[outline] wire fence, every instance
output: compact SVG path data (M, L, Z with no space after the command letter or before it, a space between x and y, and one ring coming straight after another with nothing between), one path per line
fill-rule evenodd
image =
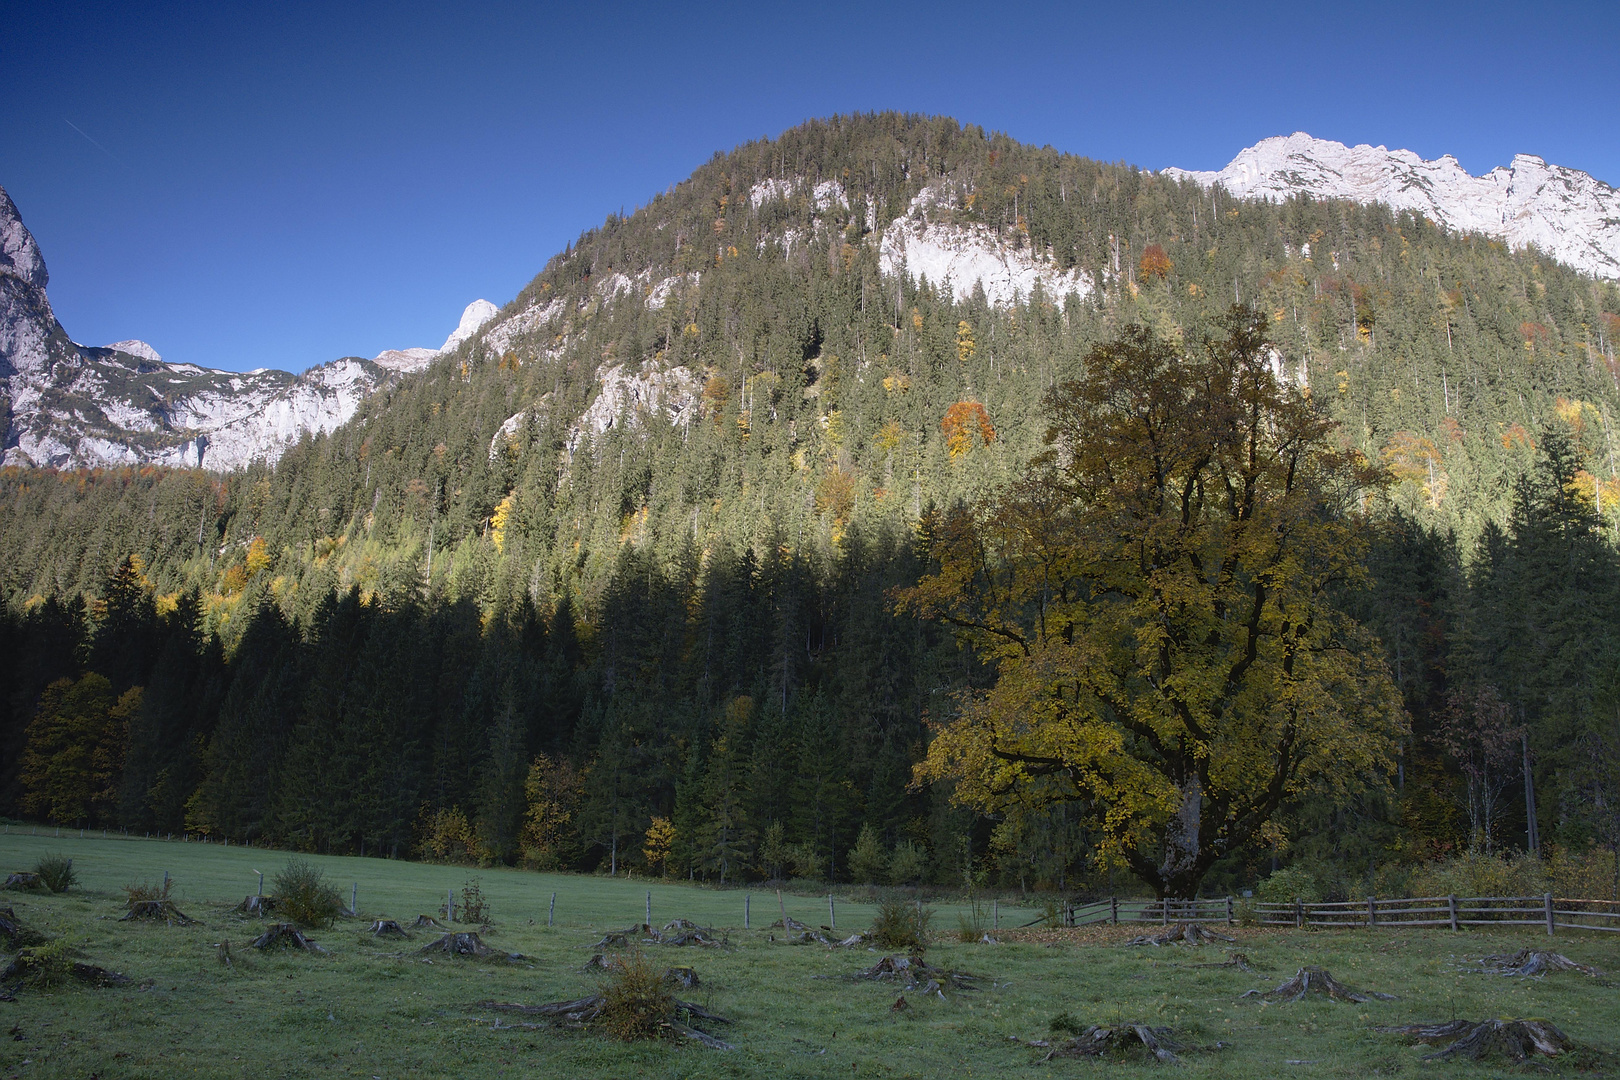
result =
M1318 902L1263 902L1231 897L1188 900L1125 900L1115 897L1088 903L1064 905L1063 924L1072 927L1109 923L1224 922L1228 925L1251 922L1263 926L1363 928L1413 928L1436 927L1454 930L1470 926L1544 926L1549 936L1562 929L1620 932L1620 902L1557 897L1549 893L1538 896L1508 897L1467 897L1449 896Z

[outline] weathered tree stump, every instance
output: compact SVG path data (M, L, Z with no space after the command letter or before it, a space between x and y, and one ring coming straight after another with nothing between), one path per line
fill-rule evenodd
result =
M197 921L185 915L169 900L136 900L129 902L128 911L119 921L148 921L163 922L168 925L190 926L195 925Z
M492 1011L541 1017L569 1027L586 1027L602 1019L608 1001L605 995L595 994L583 998L533 1005L487 1001L476 1003L475 1008ZM730 1050L733 1046L691 1026L691 1020L730 1025L731 1020L713 1013L695 1004L675 999L670 1014L658 1022L658 1026L667 1034L694 1041L711 1049Z
M487 946L476 932L448 932L418 951L424 955L442 955L476 959L497 958L511 960L522 960L522 955L514 953L508 954Z
M665 971L663 977L666 982L683 989L690 989L700 985L700 980L694 968L681 966L683 967L673 967Z
M1430 1024L1416 1024L1378 1028L1381 1033L1406 1035L1428 1045L1446 1044L1441 1050L1424 1056L1425 1060L1443 1060L1460 1057L1473 1060L1502 1059L1520 1064L1532 1056L1556 1057L1576 1050L1576 1045L1554 1025L1544 1020L1512 1019L1493 1019L1480 1022L1461 1020Z
M30 871L20 871L11 873L0 887L6 890L19 891L35 891L45 888L43 881L37 873Z
M790 917L774 921L766 929L783 929L790 932L800 932L807 931L811 929L808 925L802 923Z
M442 931L447 931L451 928L440 923L434 918L428 915L419 915L413 925L413 928L421 929L424 928L436 929Z
M131 984L133 980L124 974L112 971L100 966L82 962L74 962L70 970L73 978L85 984L100 987L123 986Z
M1507 976L1538 977L1554 971L1576 971L1589 977L1602 978L1604 973L1598 968L1578 963L1558 952L1528 949L1522 949L1514 954L1501 954L1486 956L1479 961L1485 968L1487 973Z
M10 947L17 948L42 943L45 939L42 934L24 927L10 907L0 908L0 935Z
M599 949L629 949L632 944L630 937L625 932L611 932L606 934L597 942L589 947Z
M276 907L276 901L274 897L258 895L251 895L246 897L234 910L239 913L257 916L261 918L273 913Z
M1121 1057L1150 1056L1160 1062L1173 1063L1179 1060L1175 1051L1186 1049L1174 1040L1172 1028L1154 1027L1141 1023L1126 1023L1111 1025L1094 1025L1079 1035L1051 1048L1043 1059L1117 1056Z
M864 981L895 981L903 984L906 990L919 992L925 995L934 994L943 997L943 989L970 991L980 989L976 984L980 977L964 972L950 971L928 964L919 956L902 956L892 955L884 957L871 966L847 977Z
M1386 1001L1396 1000L1395 996L1378 992L1362 991L1338 982L1323 968L1308 966L1298 969L1295 977L1269 991L1253 990L1246 992L1243 997L1256 996L1276 1001L1297 1002L1312 993L1324 995L1332 1000L1359 1003L1365 1003L1375 999Z
M252 947L262 950L277 948L294 948L318 954L330 954L328 950L307 937L301 930L292 924L279 923L270 925L263 934L253 941Z
M1193 945L1203 945L1214 939L1229 943L1235 942L1235 938L1214 932L1197 922L1179 922L1155 934L1138 936L1126 942L1126 946L1163 946L1182 942Z
M367 931L374 936L389 938L408 938L409 934L403 929L397 921L389 919L380 919L371 924Z

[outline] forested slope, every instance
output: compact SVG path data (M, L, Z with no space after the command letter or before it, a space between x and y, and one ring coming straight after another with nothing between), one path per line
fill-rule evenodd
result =
M1596 827L1569 768L1608 687L1618 487L1612 454L1619 291L1544 259L1382 208L1333 202L1241 203L1186 183L1016 143L944 120L883 114L816 122L718 156L669 192L581 237L472 340L268 468L218 475L170 470L0 473L0 541L12 668L5 746L19 748L53 677L107 679L82 689L106 733L127 690L130 736L78 806L42 804L8 749L5 800L28 813L271 838L322 849L408 852L426 836L540 863L661 862L683 874L849 874L861 827L909 875L949 876L990 851L992 826L907 783L933 717L951 710L951 690L986 676L939 628L894 615L888 593L926 568L928 510L979 497L1016 477L1042 443L1041 395L1078 371L1088 348L1136 322L1193 347L1232 301L1268 312L1278 372L1337 416L1344 439L1394 472L1371 591L1348 600L1381 636L1418 727L1406 767L1427 777L1422 805L1404 794L1331 808L1349 838L1316 855L1362 874L1378 863L1467 843L1465 768L1431 735L1451 691L1491 683L1533 726L1547 831L1584 843ZM1068 292L1036 288L1015 303L885 270L884 239L902 219L1033 262ZM1057 882L1089 871L1082 815L1053 814L1031 835L1000 835L996 866L1012 877ZM641 849L652 818L672 820L673 850ZM1252 874L1254 852L1227 872Z

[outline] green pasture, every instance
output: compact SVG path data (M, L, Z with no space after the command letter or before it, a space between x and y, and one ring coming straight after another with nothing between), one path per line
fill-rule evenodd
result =
M84 957L146 984L122 989L21 990L15 1003L0 1003L0 1078L17 1077L814 1077L1136 1076L1171 1068L1177 1075L1219 1077L1508 1076L1523 1069L1421 1061L1424 1050L1373 1031L1377 1025L1457 1017L1546 1016L1598 1053L1552 1067L1560 1075L1620 1075L1620 988L1572 973L1520 981L1471 972L1479 955L1549 944L1545 933L1517 931L1240 931L1240 948L1264 973L1188 966L1225 959L1225 949L1062 943L957 944L956 908L938 904L929 962L982 976L982 990L933 999L909 994L910 1009L894 1013L895 987L841 978L879 959L874 951L783 944L762 927L777 917L775 893L752 891L753 930L742 930L744 892L658 882L459 868L355 858L314 858L345 891L358 882L360 914L408 920L437 910L446 892L476 873L492 906L491 945L525 955L522 963L427 960L416 953L428 939L386 943L367 937L356 919L313 934L333 955L256 954L246 946L261 925L229 909L287 861L285 853L163 841L33 836L14 828L0 836L0 871L29 868L47 851L73 856L82 885L66 894L8 893L2 899L25 925L71 940ZM703 985L682 995L736 1021L717 1033L738 1048L725 1053L691 1045L614 1043L586 1031L512 1027L520 1018L478 1009L480 1000L541 1003L590 993L596 979L579 971L602 932L641 921L649 888L656 923L681 915L728 931L728 949L646 948L657 964L695 966ZM1053 1061L1016 1039L1044 1039L1058 1013L1084 1023L1129 1020L1171 1025L1188 1044L1228 1043L1222 1051L1184 1054L1182 1066ZM1241 993L1281 983L1303 964L1324 965L1345 983L1398 995L1395 1002L1264 1004ZM180 908L204 924L186 928L119 922L123 884L160 879L169 871ZM1620 935L1569 933L1552 944L1575 959L1620 973ZM827 923L825 896L783 896L789 915L816 925ZM838 929L860 928L870 920L870 906L840 900ZM216 943L231 941L235 967L218 962ZM551 892L557 892L557 926L545 926ZM1004 925L1033 915L1003 907Z

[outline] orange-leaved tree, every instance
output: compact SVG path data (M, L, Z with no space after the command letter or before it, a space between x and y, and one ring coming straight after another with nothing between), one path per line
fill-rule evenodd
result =
M1399 699L1374 640L1333 603L1363 572L1362 493L1384 482L1382 472L1339 443L1333 422L1310 400L1279 384L1266 361L1265 315L1235 306L1214 335L1190 352L1137 326L1091 351L1084 376L1049 391L1047 446L1024 478L992 499L925 522L924 539L936 569L898 597L899 608L954 626L997 671L993 688L963 695L958 713L937 730L914 779L953 782L956 800L1007 817L1062 802L1088 813L1103 856L1121 860L1162 896L1192 897L1208 868L1228 853L1281 838L1273 818L1286 801L1314 790L1349 789L1386 783L1394 741L1405 729Z
M941 420L941 428L945 435L951 458L958 457L974 448L975 436L986 446L994 442L996 434L983 405L975 401L963 400L951 405Z

